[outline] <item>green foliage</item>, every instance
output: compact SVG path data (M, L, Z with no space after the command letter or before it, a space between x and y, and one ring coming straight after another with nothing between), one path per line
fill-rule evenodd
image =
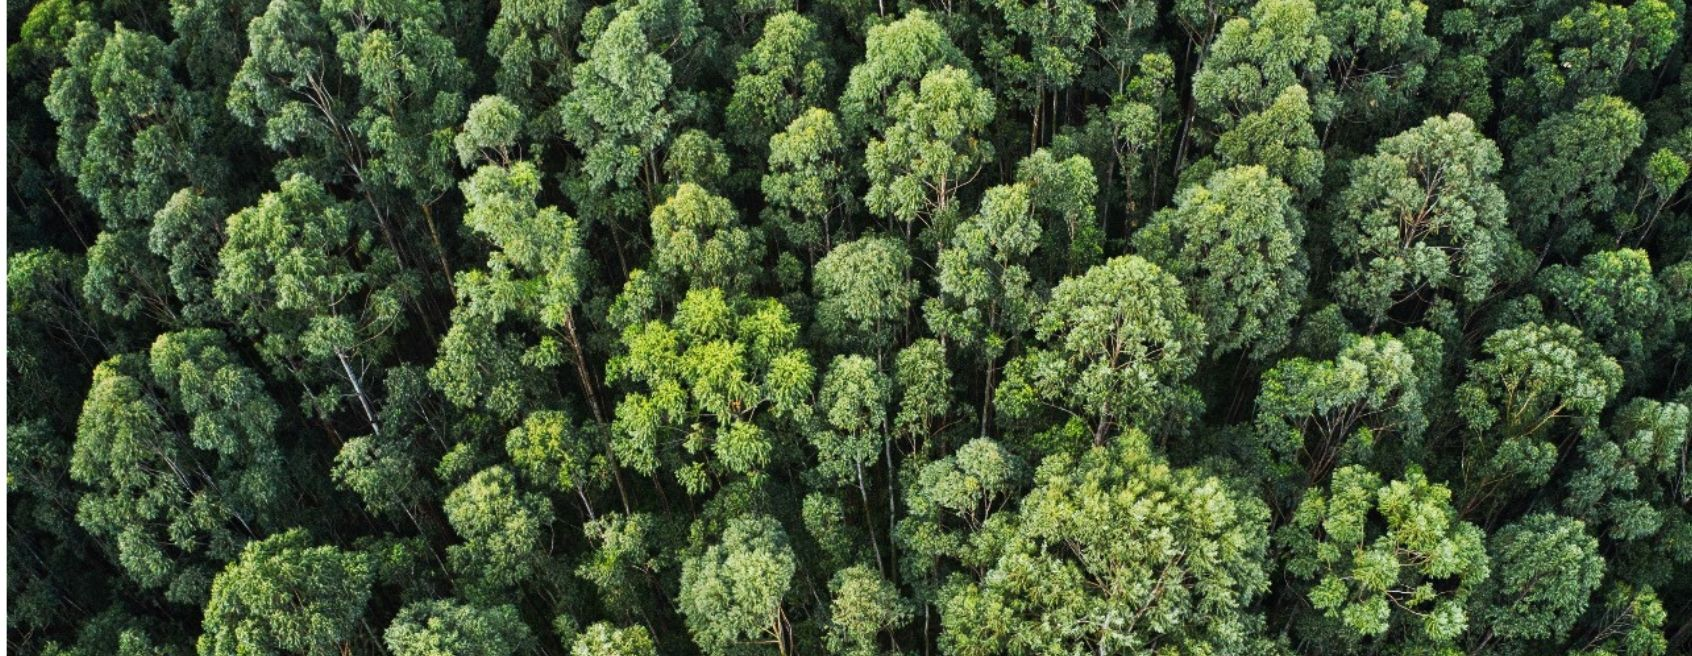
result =
M770 17L763 26L763 33L756 44L737 60L733 94L726 109L728 123L736 140L755 148L764 146L771 135L787 126L808 109L824 106L827 79L832 65L818 38L818 27L813 21L796 12L785 12Z
M1214 354L1246 349L1256 358L1266 358L1288 343L1290 325L1304 299L1308 264L1301 246L1304 235L1303 218L1291 204L1291 191L1262 167L1236 167L1217 172L1202 186L1190 186L1175 196L1175 207L1159 212L1134 238L1139 254L1181 280L1208 334L1206 341Z
M834 596L829 608L828 644L831 653L877 655L877 635L885 631L894 630L911 619L912 610L908 602L901 598L897 587L870 568L859 565L840 570L831 580L830 588Z
M1404 479L1383 484L1378 475L1358 465L1337 469L1328 488L1308 490L1289 523L1280 529L1276 538L1288 552L1286 572L1307 584L1307 601L1322 614L1301 627L1300 636L1344 650L1367 639L1431 650L1454 643L1468 630L1471 619L1464 607L1491 571L1482 530L1457 518L1447 486L1431 482L1417 469L1410 470Z
M1656 656L1692 650L1692 490L1687 454L1692 432L1692 93L1684 0L945 0L168 0L14 0L7 8L7 644L19 656L349 654L726 655L1336 654Z
M917 285L910 279L912 259L904 244L896 239L878 236L867 236L841 245L817 262L814 271L813 286L817 297L816 320L827 341L841 348L857 347L876 352L884 351L903 330L917 293Z
M1467 381L1457 391L1458 411L1470 433L1463 469L1470 509L1481 506L1496 495L1522 492L1547 481L1561 456L1581 433L1596 432L1598 416L1621 388L1622 368L1576 328L1563 324L1530 324L1493 333L1481 347L1491 358L1472 363Z
M444 501L445 518L464 541L447 549L454 570L461 573L466 592L476 598L497 599L501 592L523 583L549 565L544 550L544 532L554 519L552 506L544 496L520 490L513 475L506 469L496 466L478 473L467 482L452 491Z
M411 604L403 608L384 634L385 643L396 656L442 656L473 655L507 656L523 651L532 640L528 628L521 621L515 608L510 605L478 607L445 600L435 600Z
M1507 190L1514 201L1513 215L1518 216L1517 231L1527 247L1567 252L1591 238L1599 229L1586 217L1612 209L1618 190L1616 175L1642 141L1645 127L1643 116L1625 100L1611 96L1592 96L1581 101L1571 109L1548 117L1517 142L1511 154L1517 170Z
M1265 563L1267 511L1259 501L1237 495L1218 479L1191 468L1174 469L1153 452L1145 435L1132 431L1116 439L1111 448L1096 447L1076 458L1063 453L1046 458L1013 523L978 534L975 539L990 554L987 571L978 578L954 579L941 594L942 647L956 654L1088 652L1092 653L1165 649L1180 653L1247 650L1253 626L1259 623L1250 602L1269 588Z
M826 110L812 107L806 110L769 139L768 172L763 176L761 186L766 204L763 219L781 241L812 253L831 250L838 231L846 228L844 211L855 203L850 187L847 168L843 162L845 143L835 115Z
M1222 128L1229 128L1248 114L1270 107L1286 88L1296 85L1319 89L1325 88L1326 72L1334 47L1323 31L1317 6L1308 0L1261 0L1244 16L1226 21L1211 44L1203 65L1192 77L1192 98L1205 116ZM1314 104L1317 118L1324 122L1332 118L1331 102L1320 92Z
M1320 483L1335 468L1351 464L1380 462L1387 453L1414 451L1426 427L1423 377L1438 369L1437 363L1417 362L1418 353L1403 342L1388 335L1350 338L1333 360L1314 361L1304 358L1286 358L1264 373L1257 401L1255 427L1281 467L1302 475L1294 477L1300 485Z
M1121 256L1058 284L1035 326L1035 335L1041 344L1010 362L996 395L1002 412L1013 417L1031 416L1049 404L1084 422L1096 443L1101 445L1114 427L1128 425L1151 427L1185 403L1190 392L1181 382L1194 371L1205 344L1204 321L1188 307L1185 291L1177 279L1138 256Z
M1602 579L1605 564L1598 552L1598 541L1587 534L1581 521L1550 514L1536 514L1501 529L1492 537L1490 549L1496 571L1491 586L1492 603L1487 606L1489 616L1479 618L1489 626L1488 633L1503 640L1526 640L1561 639L1583 612Z
M678 604L689 631L702 649L709 654L735 653L750 643L772 643L782 647L791 640L789 622L783 609L783 601L796 570L796 562L785 532L775 520L765 516L747 515L730 520L719 541L683 563Z
M603 621L590 626L577 637L570 651L570 656L656 656L658 651L646 628L638 625L619 629Z
M208 564L230 560L282 496L281 455L272 436L280 412L255 373L233 359L216 330L195 329L160 336L149 353L119 355L95 367L93 381L83 406L68 467L70 478L88 487L77 506L77 521L89 532L111 542L118 564L145 589L163 588L168 599L189 604L203 601L213 573Z
M1377 323L1398 306L1414 299L1449 298L1471 307L1487 298L1493 288L1505 280L1515 242L1507 227L1506 200L1495 179L1502 165L1498 149L1476 129L1474 122L1462 114L1433 117L1416 127L1380 142L1376 152L1351 164L1349 184L1340 195L1341 218L1336 222L1333 241L1346 266L1334 281L1335 296L1344 304L1366 313Z
M307 532L294 529L248 545L237 560L216 577L205 611L204 630L197 643L201 656L305 654L315 656L344 652L353 644L358 621L371 594L372 571L364 555L344 551L332 546L312 546Z
M778 428L808 412L810 393L816 374L807 353L794 345L800 331L780 302L770 299L727 298L719 289L695 289L679 303L671 321L653 320L624 330L620 353L607 364L607 382L627 384L632 389L617 406L611 444L619 459L633 469L649 476L663 466L692 494L705 493L713 477L761 470L777 457Z
M886 112L892 123L869 142L865 155L865 170L871 186L863 199L869 212L889 220L891 229L902 228L909 240L915 223L938 233L923 240L932 244L942 239L956 210L957 194L972 182L994 153L992 145L980 135L995 116L995 102L991 93L978 85L969 72L947 65L923 76L917 90L903 90L889 101Z

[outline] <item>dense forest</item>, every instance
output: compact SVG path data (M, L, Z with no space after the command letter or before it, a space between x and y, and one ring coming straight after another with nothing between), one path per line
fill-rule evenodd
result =
M9 0L7 10L7 630L11 654L62 656L417 656L1371 654L1642 656L1692 652L1692 184L1692 76L1681 0L481 0Z

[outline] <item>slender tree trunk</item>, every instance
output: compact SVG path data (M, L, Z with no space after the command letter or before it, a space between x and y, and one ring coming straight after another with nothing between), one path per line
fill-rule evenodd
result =
M876 533L875 524L870 504L867 495L867 489L864 479L862 463L856 463L855 468L858 486L865 516L865 524L869 531L869 535L878 568L884 575L887 571L886 566L879 547L879 540Z
M334 352L342 367L346 378L352 386L374 435L380 437L381 433L380 427L371 403L362 386L360 378L352 369L346 355L337 348Z

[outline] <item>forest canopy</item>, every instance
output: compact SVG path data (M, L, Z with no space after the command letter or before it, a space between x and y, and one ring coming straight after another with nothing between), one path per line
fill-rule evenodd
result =
M1692 70L1685 0L14 0L7 3L7 651L26 656L447 656L1290 654L1655 656L1692 652Z

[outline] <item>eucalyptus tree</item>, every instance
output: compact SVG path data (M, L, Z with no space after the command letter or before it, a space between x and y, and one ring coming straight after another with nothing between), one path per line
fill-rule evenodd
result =
M1313 91L1313 115L1318 122L1325 123L1333 117L1333 103L1328 87L1327 72L1334 45L1323 32L1317 6L1309 0L1259 0L1246 15L1226 20L1207 50L1207 55L1192 79L1193 108L1201 118L1214 125L1217 133L1224 132L1246 116L1270 106L1287 87L1298 85Z
M1619 364L1576 327L1562 324L1528 324L1498 331L1487 338L1480 348L1486 357L1471 362L1467 379L1456 391L1457 412L1465 427L1460 487L1464 516L1495 511L1500 502L1546 483L1582 436L1598 432L1600 415L1621 389L1623 372Z
M100 232L88 246L84 291L90 303L109 314L128 319L142 315L167 325L180 324L182 307L172 292L166 261L148 248L150 235L158 230L152 221L179 188L190 185L209 187L216 181L214 160L203 155L209 139L197 105L203 99L190 93L174 74L175 57L168 44L156 36L117 25L109 30L89 22L80 22L63 49L64 66L54 72L44 103L48 113L57 123L57 158L59 167L76 180L76 190L86 198L100 218ZM211 223L200 223L192 238L204 238Z
M1304 300L1308 263L1303 249L1304 219L1292 205L1292 191L1260 166L1230 168L1216 173L1202 186L1191 186L1176 195L1175 207L1158 212L1133 238L1139 254L1179 279L1203 323L1213 355L1240 349L1261 360L1275 353L1288 343L1291 323Z
M1366 313L1377 326L1395 308L1405 304L1424 305L1442 299L1473 309L1488 298L1499 285L1511 279L1512 256L1519 249L1509 229L1506 197L1496 181L1503 164L1497 148L1481 133L1473 121L1461 114L1430 118L1418 126L1380 142L1375 152L1350 165L1349 182L1339 197L1340 214L1335 223L1333 242L1344 266L1334 280L1334 294L1343 305Z
M766 229L777 242L794 249L805 249L810 261L833 249L834 242L852 234L852 208L857 202L851 183L853 178L846 161L846 141L835 115L827 110L813 107L800 114L769 140L768 168L761 181L761 188L766 205L761 216Z
M1277 540L1289 554L1284 566L1316 612L1302 617L1297 632L1303 648L1345 653L1367 652L1382 644L1429 650L1450 649L1472 628L1466 606L1490 575L1492 566L1482 529L1458 517L1449 487L1430 481L1419 469L1411 468L1402 479L1383 483L1379 475L1359 465L1336 470L1329 485L1308 490L1288 523L1278 530Z
M737 62L732 95L725 110L731 136L735 141L754 152L758 152L768 145L774 151L769 137L785 128L809 109L825 105L834 64L823 47L816 22L801 14L787 10L765 20L760 38Z
M247 540L259 537L279 511L288 490L275 431L282 410L268 394L260 377L233 354L223 336L213 329L192 329L159 336L149 351L115 356L97 367L78 422L68 467L71 479L88 487L77 503L77 520L89 533L109 542L120 567L144 589L161 589L167 599L180 603L203 603L217 564L232 558Z
M1283 360L1264 373L1256 402L1254 426L1275 464L1273 475L1292 479L1298 489L1322 483L1333 470L1350 464L1380 467L1394 463L1393 455L1408 461L1416 456L1429 420L1425 411L1426 378L1438 375L1440 348L1436 337L1432 348L1416 349L1415 339L1432 337L1421 330L1401 340L1388 335L1364 337L1350 336L1341 351L1330 360L1315 361L1301 356ZM1283 488L1274 495L1277 502L1288 497Z
M1562 642L1578 623L1602 581L1606 567L1604 558L1599 555L1599 541L1588 534L1583 522L1554 514L1542 513L1530 515L1501 529L1492 536L1489 547L1495 570L1484 594L1488 600L1474 616L1478 625L1487 627L1472 651L1481 651L1494 641L1507 645L1511 643L1527 647L1537 641Z
M960 67L968 60L955 45L945 29L925 10L913 9L900 19L870 27L865 40L863 61L853 66L838 102L843 121L853 143L860 143L868 135L884 131L895 121L889 110L900 95L917 91L920 82L930 73L946 66Z
M962 221L952 236L950 244L939 253L936 277L940 294L924 301L924 315L931 331L945 341L976 354L983 366L982 429L985 434L991 414L991 397L1000 358L1008 352L1020 336L1030 328L1039 306L1037 287L1029 270L1031 256L1040 242L1041 226L1037 224L1028 184L994 186L985 193L977 214Z
M654 9L636 5L620 9L604 8L616 12L606 25L580 46L584 60L571 69L572 87L559 103L564 135L582 151L580 174L567 189L579 207L606 223L627 270L629 259L639 255L631 249L645 240L636 223L662 200L660 156L678 121L672 102L673 65L658 52L657 37L648 24L659 18L646 15Z
M1203 319L1189 308L1186 292L1175 277L1142 258L1130 255L1115 258L1077 277L1060 281L1034 325L1037 344L1010 362L995 394L1000 412L1014 419L1034 416L1047 409L1058 410L1099 445L1123 426L1157 427L1195 402L1192 390L1183 384L1204 353L1206 334Z
M984 1L996 24L983 29L981 51L984 62L993 72L993 85L1007 105L1030 113L1029 152L1036 150L1048 134L1057 132L1059 95L1081 74L1089 43L1095 38L1096 11L1092 4L1079 0L1059 0L1029 4L1017 0Z
M433 656L441 654L484 654L492 656L508 656L522 652L535 641L513 605L478 606L450 600L431 600L409 604L403 607L383 634L384 642L390 651L398 656Z
M863 200L868 211L888 221L890 230L903 232L907 242L935 245L943 242L959 212L959 194L977 178L995 152L982 133L995 116L996 102L991 92L979 86L971 73L947 65L923 76L917 90L903 90L890 100L886 111L891 123L869 140L864 163L870 186Z
M651 320L625 328L618 351L607 366L607 381L630 389L617 405L612 430L612 450L622 463L644 475L653 476L662 466L692 495L704 494L721 476L757 472L786 457L783 428L808 414L816 372L806 351L797 344L799 329L784 306L775 300L727 296L717 288L690 290L670 318Z
M200 656L310 654L346 653L364 641L357 632L366 605L372 594L373 570L365 555L326 545L313 546L311 536L302 529L293 529L247 545L238 558L219 574L213 584L197 646Z
M1221 479L1192 468L1175 469L1154 452L1146 435L1130 430L1106 447L1095 447L1078 455L1049 455L1036 472L1034 488L1022 499L1013 521L980 532L973 539L986 565L983 573L955 578L941 590L941 648L955 654L1157 651L1188 653L1244 651L1264 647L1262 622L1251 602L1269 589L1267 510L1261 502L1230 489Z
M433 215L454 181L452 134L464 115L471 72L452 39L449 8L435 0L372 4L329 0L291 0L272 3L248 25L249 53L236 73L226 103L238 120L261 131L263 144L287 156L281 170L306 174L324 183L349 182L367 207L387 248L401 261L420 268L438 265L449 280L451 268L444 237ZM415 242L427 235L429 246L420 250Z
M918 293L918 285L914 278L912 257L902 241L885 236L871 235L838 245L817 263L813 271L813 286L816 299L815 320L825 342L842 350L856 350L873 355L880 361L903 337Z
M419 292L417 275L403 266L395 253L375 240L380 229L365 206L333 198L318 181L297 173L251 206L229 217L213 293L227 314L259 347L260 352L276 370L302 385L308 409L321 420L330 420L340 410L344 398L352 397L371 432L381 433L371 386L393 348L397 333L407 325L406 301Z
M1616 178L1629 157L1643 142L1645 126L1643 115L1624 99L1611 96L1594 96L1583 99L1568 110L1550 115L1514 144L1511 153L1515 173L1506 188L1515 204L1512 208L1513 224L1524 245L1541 253L1541 260L1549 253L1567 254L1593 238L1600 230L1589 217L1613 209L1620 188Z
M573 386L592 417L602 421L608 411L599 398L599 380L589 359L579 308L591 279L589 254L580 223L553 206L539 206L543 175L531 162L521 161L506 166L484 165L462 186L468 207L463 220L470 230L492 246L486 268L461 271L455 280L459 302L430 375L432 382L454 403L463 407L482 407L510 419L563 395L544 372L567 363L573 374Z
M774 645L779 654L793 653L795 647L792 622L785 610L785 603L797 566L793 550L781 525L770 517L751 514L730 520L719 541L710 545L700 554L684 561L680 582L679 608L696 643L708 654L728 654L743 651L750 645Z
M552 504L543 494L521 490L515 476L502 466L493 466L478 473L450 493L444 500L445 517L464 542L449 547L447 553L453 570L462 576L457 580L464 594L477 602L496 602L523 584L546 581L555 566L548 557L546 543L548 527L555 521Z

